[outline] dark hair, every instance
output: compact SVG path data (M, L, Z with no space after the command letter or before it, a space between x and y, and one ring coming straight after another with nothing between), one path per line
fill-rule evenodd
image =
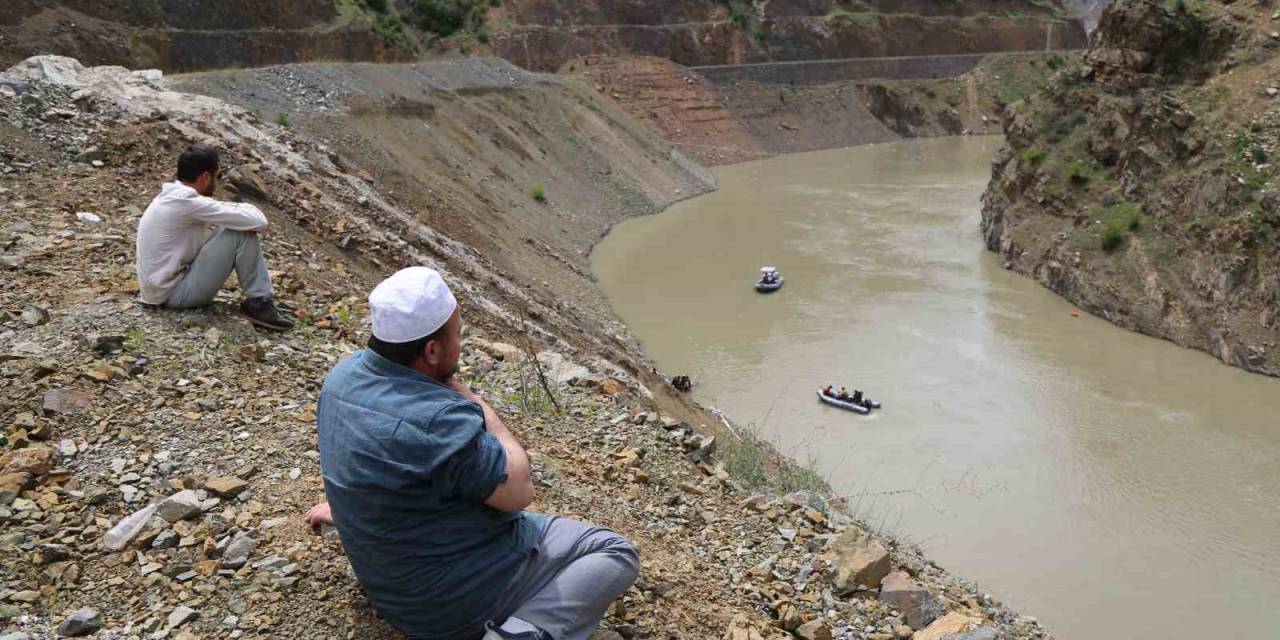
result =
M180 154L177 164L177 179L186 182L194 182L203 172L211 172L216 175L219 165L219 153L213 148L204 144L194 144Z
M394 343L383 341L371 334L367 344L368 348L384 358L407 368L412 368L413 364L422 354L428 342L434 340L438 341L442 339L445 328L443 325L430 335L410 342Z

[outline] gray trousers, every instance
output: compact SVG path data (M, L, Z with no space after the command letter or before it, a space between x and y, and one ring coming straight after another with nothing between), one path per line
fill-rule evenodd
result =
M489 618L508 631L519 632L531 625L550 635L552 640L586 640L596 628L611 603L625 592L636 580L640 569L639 555L633 544L618 532L565 518L546 515L538 546L510 583Z
M218 227L202 247L177 286L170 294L165 304L172 308L189 308L210 304L233 270L237 273L239 284L245 298L269 297L272 291L270 279L259 236L255 233L248 233Z

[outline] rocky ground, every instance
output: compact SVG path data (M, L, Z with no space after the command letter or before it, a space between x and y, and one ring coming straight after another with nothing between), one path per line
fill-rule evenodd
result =
M1280 229L1280 200L1276 194L1280 86L1277 82L1280 15L1269 3L1167 3L1154 0L1119 0L1103 13L1086 58L1063 69L1046 88L1007 110L1003 121L1009 147L997 158L984 200L983 228L988 248L1000 254L1006 267L1033 277L1076 304L1119 325L1211 353L1228 364L1280 376L1280 268L1275 258Z
M697 416L601 358L590 339L571 344L554 336L581 329L518 291L472 248L403 221L396 203L315 143L209 99L157 92L146 76L109 76L111 82L90 84L64 64L40 74L0 75L0 435L0 638L393 638L360 593L333 535L308 532L300 516L322 496L314 427L316 393L329 367L360 346L366 335L365 291L400 263L427 263L443 268L468 309L464 376L488 397L532 452L540 495L535 509L608 524L635 539L644 557L640 582L611 608L601 633L628 638L968 638L1045 638L1037 623L931 564L915 547L869 533L817 492L768 493L725 471L724 459L757 453L761 469L777 462L757 444L710 432L687 416ZM135 224L142 208L170 172L176 149L211 136L227 150L229 196L259 202L272 218L265 242L278 295L301 320L290 334L260 333L234 314L235 294L229 290L209 309L178 312L138 306L132 265ZM535 360L550 377L555 402L535 384Z

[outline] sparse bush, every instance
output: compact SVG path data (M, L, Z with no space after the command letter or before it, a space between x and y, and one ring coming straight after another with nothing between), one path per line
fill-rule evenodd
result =
M1103 227L1099 235L1100 246L1105 251L1112 251L1121 245L1127 233L1136 233L1141 229L1142 223L1141 211L1137 205L1129 202L1123 202L1100 209L1095 209L1092 213L1100 218L1103 222Z
M531 190L531 197L538 202L545 202L546 198L545 189L543 184L539 183L534 185Z
M1270 158L1269 154L1265 149L1260 146L1254 146L1250 151L1250 160L1256 165L1265 164L1269 162Z
M487 5L483 0L414 0L412 14L414 23L419 29L440 37L446 37L463 30L477 31L483 26Z
M375 18L372 27L373 32L379 36L386 42L395 46L408 46L408 41L403 29L403 24L399 16L393 15L380 15Z
M491 39L487 31L481 31L477 36L477 40L481 43L486 45L490 43Z
M134 327L127 331L124 343L131 351L141 350L145 343L145 331L139 327Z
M289 119L286 113L282 112L278 112L275 117L275 123L280 126L285 127L289 127L290 125Z
M1106 222L1100 235L1100 246L1105 251L1111 251L1118 247L1123 242L1124 236L1124 227L1120 220L1114 220Z
M1082 161L1077 160L1070 163L1067 168L1068 178L1072 185L1081 186L1087 185L1090 179L1090 174L1088 166Z
M1039 164L1047 157L1047 152L1041 149L1033 148L1024 152L1021 157L1023 162L1035 165Z
M730 20L739 31L747 31L751 25L751 15L749 10L746 6L739 2L732 2L730 5Z
M387 0L361 0L363 5L368 9L384 15L388 11Z

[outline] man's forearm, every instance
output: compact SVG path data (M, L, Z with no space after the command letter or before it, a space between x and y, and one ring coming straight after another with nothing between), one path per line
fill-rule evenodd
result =
M520 473L527 478L530 474L530 465L527 454L523 447L502 421L495 411L482 399L477 399L484 412L486 429L489 433L495 437L503 447L507 455L511 471ZM519 478L509 478L510 482Z

